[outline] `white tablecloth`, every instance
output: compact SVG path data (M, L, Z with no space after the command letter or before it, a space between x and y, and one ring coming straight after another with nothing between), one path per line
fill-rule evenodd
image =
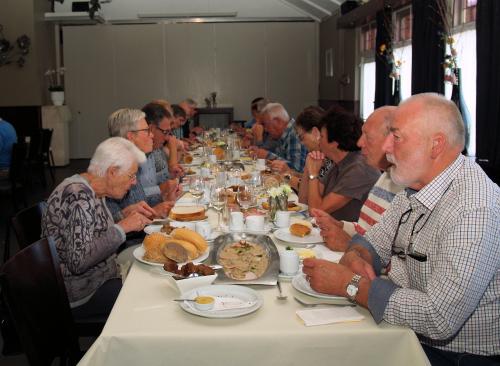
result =
M230 319L207 319L184 312L174 300L178 295L168 284L165 277L151 272L152 267L135 261L110 316L102 333L78 365L94 366L157 365L215 365L219 366L293 365L428 365L427 359L414 332L409 329L384 323L376 325L367 310L357 307L366 317L360 322L305 327L295 313L297 309L305 309L293 299L294 290L290 283L283 283L283 290L289 300L281 301L276 299L277 291L275 287L251 286L264 297L264 305L256 312L242 317ZM209 210L209 219L213 222L216 215Z

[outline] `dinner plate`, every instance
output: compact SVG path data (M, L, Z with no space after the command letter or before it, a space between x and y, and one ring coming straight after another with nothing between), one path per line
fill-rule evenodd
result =
M142 245L138 247L133 251L133 253L134 257L139 261L146 264L154 266L159 266L163 267L163 263L157 263L148 261L143 259L145 252L143 245ZM210 249L209 248L197 258L191 261L192 262L196 264L201 262L208 258ZM181 265L186 263L187 262L183 262L177 264Z
M182 294L183 298L189 299L193 299L198 296L211 296L217 299L226 298L236 299L248 304L247 307L231 309L217 310L200 310L194 307L194 302L190 301L179 302L179 306L186 312L199 316L209 318L233 318L243 316L254 312L260 308L263 304L263 299L261 295L251 288L235 285L212 285L208 286L200 287Z
M274 231L274 236L278 239L289 243L306 245L310 244L323 243L324 241L320 234L320 230L316 228L312 228L311 233L303 237L294 236L290 233L289 228L282 228Z
M349 302L345 297L323 294L317 292L311 288L309 283L306 279L306 275L301 272L293 278L291 283L294 288L298 291L313 297L324 299L333 300L339 300Z

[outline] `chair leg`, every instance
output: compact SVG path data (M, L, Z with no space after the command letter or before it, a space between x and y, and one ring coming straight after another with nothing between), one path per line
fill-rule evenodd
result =
M49 169L50 174L52 179L52 182L55 183L55 179L54 168L55 166L53 154L51 150L49 150L47 154L47 161Z

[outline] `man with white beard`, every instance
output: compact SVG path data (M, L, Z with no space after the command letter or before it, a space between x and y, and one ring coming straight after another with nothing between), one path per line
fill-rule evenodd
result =
M323 293L345 296L369 309L377 323L384 320L392 324L408 326L416 332L432 365L497 365L500 360L500 244L500 189L485 174L478 165L461 155L464 145L464 125L460 114L454 103L437 94L427 93L413 96L400 104L391 123L390 133L382 146L390 163L391 176L394 182L407 188L396 196L380 222L367 231L364 236L355 235L339 264L313 259L304 260L304 271L313 289ZM380 270L390 262L392 267L387 279L379 278Z

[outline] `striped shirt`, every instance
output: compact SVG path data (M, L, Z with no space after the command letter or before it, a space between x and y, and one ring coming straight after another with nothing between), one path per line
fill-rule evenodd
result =
M343 221L344 225L343 230L351 236L356 234L364 235L367 230L381 220L382 215L390 205L396 193L397 193L403 189L403 187L396 185L391 179L389 172L384 172L379 178L371 190L367 199L362 206L359 218L357 222L353 222Z
M408 189L397 194L381 221L368 230L365 236L356 235L352 241L363 245L371 252L376 273L391 260L391 270L388 275L389 279L376 278L371 283L368 300L368 307L377 322L384 320L392 324L408 326L417 333L422 343L447 351L490 356L500 354L500 189L486 175L477 164L460 155L451 165L418 192ZM396 249L403 249L413 254L404 257L393 254ZM413 256L415 252L425 255L425 260L418 260Z

